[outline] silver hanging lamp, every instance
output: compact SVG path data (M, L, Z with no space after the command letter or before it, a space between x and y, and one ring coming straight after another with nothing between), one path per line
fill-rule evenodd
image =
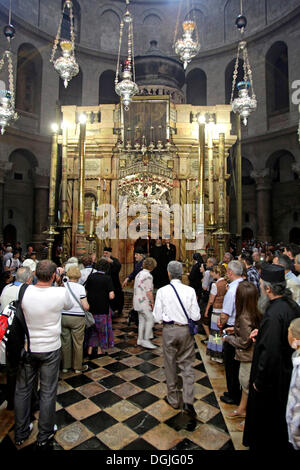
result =
M236 60L233 75L232 90L230 103L232 106L233 113L238 113L241 117L245 126L247 125L247 120L250 115L257 107L257 103L256 96L254 92L253 84L252 71L250 65L246 40L239 41ZM237 18L235 23L243 36L247 24L247 20L243 13L243 5L241 0L241 13ZM236 84L238 74L240 54L243 58L244 80ZM235 87L236 86L238 90L238 97L233 100Z
M115 91L120 97L125 110L127 111L134 95L138 93L139 89L135 81L134 49L133 30L133 19L129 9L129 0L126 0L127 7L120 24L120 34L118 56L115 83ZM122 65L122 72L120 72L120 59L124 28L125 23L128 27L128 44L127 42L128 50L127 58Z
M7 65L8 80L9 84L8 89L4 89L0 90L0 122L1 134L3 135L6 127L14 122L18 117L18 115L15 110L15 98L14 81L13 66L11 48L11 41L15 35L15 29L11 22L11 0L10 0L9 17L9 23L3 28L4 35L7 39L9 44L8 50L5 50L0 60L0 71L2 71L6 61Z
M75 54L75 38L73 20L74 22L73 9L73 4L71 0L65 0L63 7L56 37L54 41L50 62L53 63L55 69L58 73L61 78L64 82L64 86L67 87L70 80L74 77L79 73L79 67L76 61ZM65 9L69 9L70 25L70 40L68 40L61 38L61 28ZM59 42L62 52L62 56L55 60L55 54L57 50Z

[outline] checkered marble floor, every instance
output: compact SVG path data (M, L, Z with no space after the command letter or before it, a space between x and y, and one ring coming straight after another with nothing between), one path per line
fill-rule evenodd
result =
M195 379L195 407L198 416L196 428L192 431L182 430L182 424L185 418L181 411L172 409L163 399L167 392L164 374L162 352L162 326L156 326L154 331L155 337L153 341L158 347L154 350L146 350L136 345L137 328L134 324L127 325L127 314L114 320L115 347L110 354L93 360L85 360L89 367L88 371L79 375L70 372L66 374L61 373L58 389L56 421L58 428L55 438L54 450L205 450L234 450L233 445L209 379L196 344ZM6 423L6 431L4 435L0 433L0 449L16 450L13 440L13 413L5 410L4 402L1 408L1 383L0 385L0 419ZM33 431L29 439L21 446L20 451L29 451L34 447L38 430L35 419Z

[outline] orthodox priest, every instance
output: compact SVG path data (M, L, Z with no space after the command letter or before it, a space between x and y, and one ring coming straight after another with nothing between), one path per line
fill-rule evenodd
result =
M292 370L292 350L288 342L288 328L292 320L300 316L300 308L292 299L291 293L286 287L284 268L278 265L263 264L260 283L262 294L267 296L269 301L257 334L250 377L249 394L243 442L252 451L285 450L289 449L287 426L285 417L289 387Z
M110 263L110 273L114 287L115 297L110 304L113 311L119 315L121 315L124 304L124 293L120 282L119 275L121 269L121 265L120 261L116 258L112 256L112 247L104 247L103 253L103 257Z

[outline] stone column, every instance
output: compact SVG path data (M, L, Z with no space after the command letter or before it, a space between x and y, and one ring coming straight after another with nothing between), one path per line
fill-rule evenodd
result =
M35 172L34 179L34 213L33 236L33 241L37 250L38 251L42 242L46 240L47 236L44 232L47 230L48 220L48 213L49 191L49 170L45 169L37 168Z
M272 225L271 217L272 215L272 185L270 176L270 172L269 168L264 168L266 169L255 170L251 172L251 177L255 179L256 183L257 217L257 223L258 227L257 234L257 238L262 241L268 241L271 239Z

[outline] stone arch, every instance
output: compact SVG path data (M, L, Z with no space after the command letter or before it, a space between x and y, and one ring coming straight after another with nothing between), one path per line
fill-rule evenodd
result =
M42 79L43 59L37 48L31 44L27 43L23 43L19 47L17 55L17 70L16 93L16 109L35 115L38 119L40 117L41 99Z
M244 227L242 230L242 240L250 240L254 238L254 234L253 230L249 227Z
M11 170L7 173L4 186L4 208L3 212L4 216L3 221L4 225L11 224L16 227L18 238L23 245L28 242L32 241L34 222L34 183L35 171L38 166L38 161L35 155L27 149L19 148L11 152L9 156L9 160L12 164Z
M15 246L15 245L17 241L17 230L15 226L11 224L8 224L4 227L3 232L3 240L4 244L9 244L13 246Z
M194 68L187 74L186 79L186 104L205 106L207 105L207 78L205 73L202 69L198 68Z
M227 66L225 70L225 104L230 104L230 100L231 96L232 88L233 75L236 59L232 59ZM243 81L244 74L243 65L244 63L242 59L239 59L238 73L236 83L236 85L241 81ZM238 91L236 86L235 87L233 99L234 98L238 96Z
M242 184L245 185L250 185L255 184L255 180L252 178L251 174L253 170L253 165L251 162L251 161L244 157L242 157Z
M75 36L75 40L78 44L80 41L81 19L81 8L79 2L76 0L72 0L73 6L73 24ZM61 30L61 36L66 39L70 39L70 17L68 13L70 9L66 8L64 12ZM62 0L62 3L61 8L63 9L64 4L66 0Z
M267 111L268 117L278 114L284 113L289 111L289 93L288 48L285 42L281 41L276 41L269 49L266 55L265 63L266 69L266 89Z
M156 13L149 12L147 16L144 16L143 25L143 36L144 38L143 43L145 44L146 48L147 49L148 49L150 42L150 41L155 40L157 41L158 45L160 45L161 35L161 27L162 21L160 16Z
M295 158L293 154L287 150L281 149L271 154L267 160L266 167L270 169L271 178L273 182L287 182L295 180L299 178L292 168L292 164L295 163Z
M109 7L102 11L100 19L100 48L102 52L112 53L112 52L116 54L118 50L119 40L120 18L117 12Z
M67 88L65 88L63 79L59 78L59 99L60 105L65 106L73 105L80 106L82 105L82 88L83 76L81 68L79 68L79 73L69 81Z
M118 95L116 94L115 89L115 72L112 70L106 70L100 75L99 80L99 104L114 104L119 103L120 99Z

